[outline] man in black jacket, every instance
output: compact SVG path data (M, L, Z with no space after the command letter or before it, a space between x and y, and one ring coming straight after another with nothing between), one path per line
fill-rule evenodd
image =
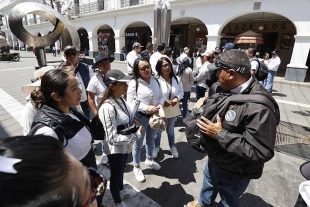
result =
M147 60L149 60L152 54L153 54L153 48L154 50L153 45L151 42L148 42L146 46L146 50L145 50L140 53L141 57Z
M251 65L248 57L244 52L237 50L229 50L222 54L215 62L215 67L208 66L209 70L217 70L217 75L224 93L231 97L235 94L258 94L263 96L273 102L275 111L260 103L249 102L233 103L229 102L225 105L220 107L216 107L213 117L211 121L204 117L212 110L208 107L202 114L202 119L196 122L206 142L205 146L209 158L204 171L204 178L199 200L188 203L188 207L194 207L213 206L216 197L219 192L221 199L219 206L237 207L239 203L239 198L245 191L251 179L257 179L261 177L263 171L264 163L270 160L274 155L274 148L276 136L276 127L280 120L278 107L275 101L256 79L251 74ZM212 96L207 102L212 100Z

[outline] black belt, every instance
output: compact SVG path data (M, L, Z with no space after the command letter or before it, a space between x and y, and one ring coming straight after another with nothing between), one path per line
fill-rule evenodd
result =
M147 114L139 111L136 113L140 113L139 114L148 118L149 118L153 115L149 114Z

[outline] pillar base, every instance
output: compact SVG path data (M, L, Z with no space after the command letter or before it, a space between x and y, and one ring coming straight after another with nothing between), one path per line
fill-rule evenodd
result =
M303 68L291 67L287 67L284 79L286 80L300 82L304 82L306 77L308 68L307 67Z
M115 60L118 61L124 61L124 57L122 53L114 53Z

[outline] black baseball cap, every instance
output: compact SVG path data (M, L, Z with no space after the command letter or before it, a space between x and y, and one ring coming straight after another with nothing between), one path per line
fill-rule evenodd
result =
M114 83L117 82L127 82L131 80L132 80L133 76L128 75L127 77L122 71L115 69L112 70L109 70L105 75L105 81L104 81L106 86L110 86L109 85Z
M279 50L278 49L274 49L276 50L272 51L272 54L279 54Z

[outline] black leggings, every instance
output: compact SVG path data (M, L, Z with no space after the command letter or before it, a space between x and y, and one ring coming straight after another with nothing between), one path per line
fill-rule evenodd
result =
M111 175L110 180L110 190L115 204L116 203L121 203L120 191L124 189L123 184L124 170L126 165L127 157L128 159L128 154L109 154L108 157L110 168Z

